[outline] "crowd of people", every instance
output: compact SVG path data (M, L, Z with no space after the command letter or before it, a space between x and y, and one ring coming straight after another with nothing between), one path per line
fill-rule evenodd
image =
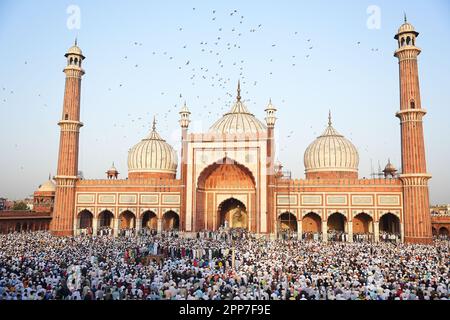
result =
M436 240L433 245L417 245L386 242L381 243L357 242L353 243L286 240L280 239L272 240L249 233L243 230L223 230L215 232L204 231L188 237L176 232L154 233L114 237L107 235L98 236L82 235L71 237L55 237L46 232L16 233L0 236L0 300L158 300L162 299L187 300L422 300L448 299L450 294L449 273L450 250L448 241Z

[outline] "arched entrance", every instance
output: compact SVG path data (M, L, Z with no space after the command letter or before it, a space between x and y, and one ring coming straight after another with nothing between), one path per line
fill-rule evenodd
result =
M222 215L223 211L228 211L232 209L238 209L235 213L235 227L243 227L256 232L257 225L256 208L256 187L255 179L251 171L246 167L227 157L226 157L214 163L203 170L198 179L197 186L195 216L195 230L215 230L228 221L230 227L233 221L225 219ZM239 209L236 202L231 201L227 202L230 198L240 201L234 198L240 198L241 203ZM220 201L218 198L220 194Z
M385 213L380 219L379 223L379 227L380 231L393 234L400 234L400 221L398 217L391 213Z
M295 215L290 212L286 212L281 214L278 218L278 224L277 228L278 232L278 236L280 236L285 239L288 238L296 237L297 235L297 220L295 216Z
M346 241L347 222L347 221L346 217L342 214L337 212L335 212L328 217L327 223L328 235L328 239L332 241Z
M362 212L353 217L352 224L353 232L355 241L373 241L372 236L373 238L373 220L371 216L366 213Z
M219 205L218 213L219 219L219 226L227 227L232 228L248 228L248 216L246 208L244 204L240 201L231 197L230 199L226 200Z
M152 211L147 211L143 214L142 223L142 228L146 228L150 230L157 230L157 218L156 214Z
M398 217L391 213L385 213L380 219L379 224L380 236L380 240L385 241L397 242L400 238L400 221Z
M448 238L449 236L449 230L445 227L441 227L439 230L439 236L444 238Z
M120 218L120 223L119 228L122 230L126 229L130 229L135 228L135 220L136 222L135 216L131 211L127 210L123 212L120 215L119 220Z
M322 228L322 221L320 217L317 213L311 212L310 212L303 217L302 222L302 232L305 233L320 233Z
M344 232L346 231L346 222L347 220L345 216L340 213L336 212L329 216L328 220L327 221L327 226L329 231Z
M113 221L114 217L113 213L107 210L105 210L100 213L98 217L98 227L101 228L113 228Z
M92 228L93 222L93 214L88 210L84 210L79 213L79 229L85 229Z
M167 211L163 216L163 230L166 231L179 230L179 218L178 214L173 211Z

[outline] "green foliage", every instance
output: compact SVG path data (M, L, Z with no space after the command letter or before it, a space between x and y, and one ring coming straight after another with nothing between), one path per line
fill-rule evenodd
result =
M15 210L28 210L27 204L25 202L21 201L17 202L15 202L12 209Z

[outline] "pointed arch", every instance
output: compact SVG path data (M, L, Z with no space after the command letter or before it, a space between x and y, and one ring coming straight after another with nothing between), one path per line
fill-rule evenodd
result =
M400 235L400 220L397 216L390 212L386 212L380 217L379 222L379 228L380 232L382 232L392 234Z
M319 214L311 211L304 216L303 215L302 222L302 232L305 233L320 233L322 229L322 220Z
M130 210L126 210L119 214L119 228L122 229L130 229L135 228L136 218L135 214Z
M93 220L94 216L92 212L86 209L85 209L78 213L78 227L79 229L83 229L92 228L93 224Z
M217 171L221 169L225 172L228 171L235 177L234 182L226 180L229 182L233 182L233 186L238 188L247 187L256 187L256 181L252 171L245 166L234 160L228 157L225 157L215 162L208 166L202 171L198 177L197 182L197 186L200 190L209 187L221 186L221 182L224 182L225 180L216 179L215 181L206 181L212 174L216 173L221 174ZM248 176L251 180L251 184L248 180ZM244 181L244 185L240 184Z
M178 213L172 210L169 210L163 214L163 230L166 231L179 230L180 224L180 219Z
M354 216L352 220L353 233L356 234L366 234L373 233L373 221L372 217L368 214L364 212L361 212Z
M111 228L113 227L114 215L111 211L107 210L104 210L100 212L97 219L98 219L98 223L97 223L99 228Z
M157 226L158 220L157 216L155 212L151 210L146 210L142 215L142 228L146 228L152 230L157 230Z
M445 227L443 226L439 228L439 235L441 236L448 237L449 235L449 230Z
M283 231L293 232L297 233L297 218L292 212L286 211L278 215L278 230Z
M333 231L341 232L345 232L346 230L347 219L345 215L340 212L335 212L328 216L327 223L328 230Z

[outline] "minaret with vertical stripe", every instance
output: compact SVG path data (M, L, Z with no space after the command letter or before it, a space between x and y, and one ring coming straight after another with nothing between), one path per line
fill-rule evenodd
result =
M61 236L66 236L73 235L74 229L75 201L75 185L78 178L79 133L80 128L84 125L80 121L80 105L81 81L84 71L82 68L82 63L85 58L81 50L77 45L76 39L74 44L65 55L67 59L67 65L63 71L66 75L65 88L62 117L58 124L60 127L60 141L57 174L55 177L56 183L55 205L50 229L53 234Z
M189 110L185 101L184 105L179 113L180 117L179 123L181 128L181 147L181 177L183 189L182 188L180 223L181 230L186 230L186 213L187 181L187 156L188 140L187 142L188 134L188 130L190 122L191 122L190 117L191 112Z
M277 121L276 114L277 110L272 103L271 98L268 105L265 110L266 114L265 120L267 125L267 179L267 213L267 224L269 233L274 233L275 229L274 220L276 220L276 212L274 212L275 186L275 141L274 134L276 119Z
M421 51L416 45L416 40L419 34L407 20L405 14L405 20L395 37L398 42L398 48L393 55L399 59L400 94L400 111L395 115L400 119L401 135L402 173L399 178L403 181L404 235L404 241L408 243L432 243L431 219L429 207L429 195L428 180L432 177L427 173L426 164L423 125L422 119L426 113L421 104L417 58Z

